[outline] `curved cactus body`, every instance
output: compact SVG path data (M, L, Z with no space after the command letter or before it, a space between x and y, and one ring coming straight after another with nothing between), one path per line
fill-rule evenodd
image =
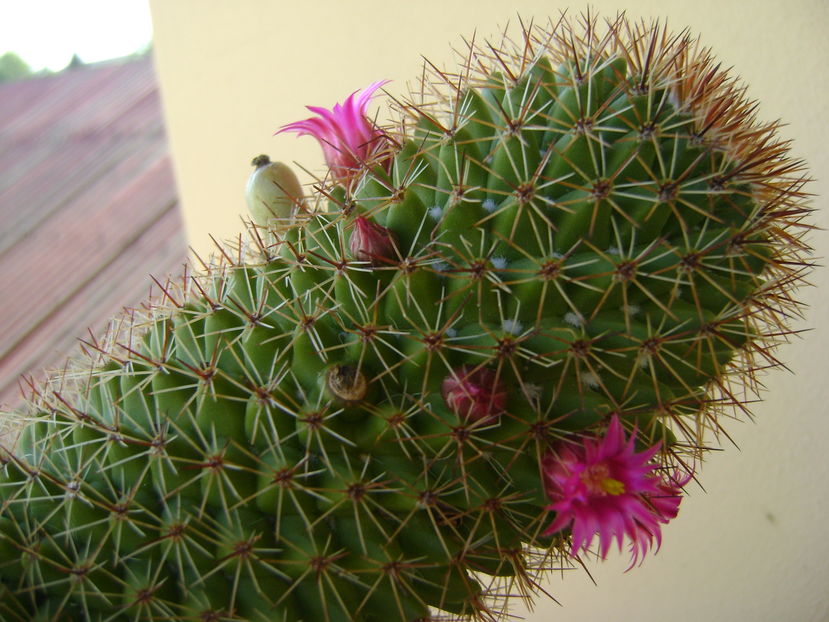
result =
M438 73L418 101L404 106L401 126L380 131L363 116L370 92L358 101L370 149L351 144L339 163L335 144L325 150L334 174L312 211L295 210L288 230L255 232L258 243L172 292L139 329L124 330L102 354L105 362L32 401L37 421L29 425L0 473L0 619L119 619L339 621L421 620L438 614L492 619L502 609L494 594L531 591L539 571L579 554L597 534L603 556L613 540L629 539L635 557L659 539L659 525L675 516L682 486L719 411L740 406L755 369L773 362L767 350L780 338L807 249L799 240L802 178L769 127L756 125L741 93L689 39L668 39L662 29L617 21L603 37L563 22L554 31L527 30L521 46L476 50L458 74ZM613 529L613 516L623 517L624 530Z

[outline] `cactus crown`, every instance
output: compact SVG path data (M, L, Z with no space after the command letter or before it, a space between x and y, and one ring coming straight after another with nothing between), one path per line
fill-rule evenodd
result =
M505 611L508 593L531 599L545 570L569 564L597 539L601 557L615 541L630 543L634 563L660 539L660 526L676 516L682 491L721 415L746 412L757 370L779 364L773 352L800 308L792 293L808 271L803 167L775 136L775 125L756 122L753 102L694 39L620 16L602 25L588 15L539 26L522 24L516 38L469 46L457 71L427 65L418 90L396 107L400 122L381 128L364 115L377 83L333 112L313 109L328 125L301 122L285 128L324 136L329 171L309 201L281 169L277 205L257 198L258 212L280 226L250 227L250 242L225 245L204 272L167 285L161 300L118 321L103 340L86 345L90 361L34 390L24 432L0 471L0 619L119 619L338 621L458 617L493 620ZM337 111L351 114L347 132L338 132Z

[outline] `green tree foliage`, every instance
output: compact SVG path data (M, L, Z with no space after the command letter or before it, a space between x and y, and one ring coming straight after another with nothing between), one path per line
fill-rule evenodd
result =
M26 62L13 52L7 52L0 57L0 83L17 80L30 76L33 72Z

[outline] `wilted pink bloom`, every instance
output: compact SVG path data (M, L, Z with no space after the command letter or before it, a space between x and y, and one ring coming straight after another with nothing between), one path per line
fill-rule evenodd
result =
M381 264L385 260L393 260L395 256L395 246L393 234L390 229L382 226L367 218L361 216L355 219L354 226L349 242L349 246L352 256L358 260L370 262L374 264Z
M463 366L456 370L445 378L442 384L442 395L447 406L458 415L473 421L495 418L504 411L507 399L507 394L501 383L497 380L495 371L487 368L476 369Z
M556 512L556 517L544 534L549 535L570 526L572 530L571 555L588 549L597 534L599 539L599 554L604 559L615 539L620 549L626 536L631 544L631 567L644 557L655 541L657 550L661 542L661 527L676 516L681 499L681 489L691 477L665 476L651 460L660 448L658 444L642 452L635 452L635 431L627 441L618 417L614 415L603 438L573 442L562 442L542 458L542 467L546 492L552 502L546 509Z
M322 147L325 159L334 179L339 183L346 185L377 152L383 146L386 136L366 115L368 105L377 90L389 81L376 81L361 91L352 93L342 104L337 103L332 110L311 106L306 108L318 116L282 126L277 133L294 132L300 136L310 135L316 138Z

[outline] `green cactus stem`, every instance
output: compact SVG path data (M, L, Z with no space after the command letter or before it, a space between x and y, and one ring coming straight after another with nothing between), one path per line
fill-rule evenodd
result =
M545 28L533 25L486 47L471 45L459 68L441 71L429 65L419 91L394 102L395 121L380 128L364 112L385 82L354 94L341 106L284 129L324 138L328 170L314 193L303 193L288 168L263 162L270 199L253 199L250 243L225 247L207 271L166 287L164 296L88 348L89 360L34 391L16 446L5 449L0 470L0 620L232 620L325 622L448 619L495 620L508 613L507 593L531 600L546 570L576 563L597 535L601 557L612 540L627 541L637 562L677 512L683 488L724 414L746 412L758 369L780 364L774 352L801 309L794 292L810 269L804 166L790 157L773 124L760 124L742 89L693 38L669 34L662 25L584 17ZM616 510L627 531L616 531L605 517ZM359 133L342 133L346 110Z

